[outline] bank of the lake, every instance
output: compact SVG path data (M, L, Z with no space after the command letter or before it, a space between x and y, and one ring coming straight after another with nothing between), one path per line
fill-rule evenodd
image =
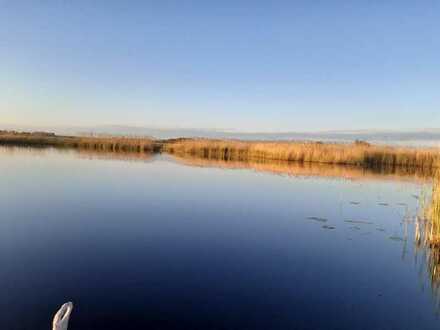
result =
M352 143L330 143L303 141L252 141L185 138L159 140L147 137L91 136L59 136L51 133L41 132L27 133L0 131L0 144L5 145L88 149L93 150L143 152L147 153L162 152L183 156L188 155L205 159L212 159L232 161L293 161L303 163L333 164L359 166L366 168L389 168L422 169L426 171L433 171L440 167L440 148L417 148L374 145L359 140Z

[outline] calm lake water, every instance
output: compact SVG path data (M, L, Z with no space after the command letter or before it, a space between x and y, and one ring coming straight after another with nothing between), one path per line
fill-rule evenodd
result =
M52 316L63 302L73 301L75 305L69 329L431 329L439 329L437 294L433 290L424 252L414 247L414 219L419 203L418 198L429 185L418 179L360 175L351 180L332 176L290 176L245 169L232 169L190 164L162 156L128 159L66 151L0 148L0 329L50 329Z

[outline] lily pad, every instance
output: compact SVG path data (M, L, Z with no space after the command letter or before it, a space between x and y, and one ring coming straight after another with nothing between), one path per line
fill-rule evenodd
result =
M326 222L329 220L325 218L315 217L307 217L308 220L311 220L321 222Z
M345 220L344 222L348 223L359 224L366 224L370 225L374 223L372 222L360 220Z
M406 239L398 236L390 236L389 238L390 240L399 241L403 242L407 240Z

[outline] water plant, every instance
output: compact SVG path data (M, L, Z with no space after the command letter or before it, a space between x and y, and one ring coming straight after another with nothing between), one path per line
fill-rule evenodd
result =
M151 152L165 152L181 156L188 156L213 160L235 161L278 162L288 162L344 165L348 165L371 169L393 171L397 168L412 171L432 172L440 167L440 150L435 148L411 148L375 145L360 141L352 143L332 143L289 141L251 141L186 138L159 140L143 137L109 136L59 136L52 133L39 132L29 133L0 131L0 144L42 147L62 147L112 151Z
M293 161L304 163L311 162L315 163L336 164L362 166L368 168L393 168L398 167L428 169L438 168L440 157L440 150L432 148L412 148L372 145L356 142L351 144L335 143L300 142L222 140L206 139L182 139L174 142L164 144L164 151L179 155L190 155L209 159L238 160Z
M438 171L433 180L432 193L429 203L425 204L426 198L420 198L418 203L421 203L419 215L416 218L415 233L416 254L422 253L422 261L425 265L425 268L431 278L431 286L435 297L439 297L439 304L440 302L440 171Z

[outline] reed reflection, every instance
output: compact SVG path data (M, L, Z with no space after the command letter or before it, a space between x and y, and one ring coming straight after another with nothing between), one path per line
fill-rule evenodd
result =
M260 160L230 160L212 159L188 155L183 156L173 155L172 158L178 163L190 166L213 168L232 169L250 169L260 172L299 177L317 177L340 178L350 180L389 180L408 181L418 183L426 183L431 181L433 176L433 171L426 168L417 168L389 167L367 168L356 166L331 164L288 161Z

